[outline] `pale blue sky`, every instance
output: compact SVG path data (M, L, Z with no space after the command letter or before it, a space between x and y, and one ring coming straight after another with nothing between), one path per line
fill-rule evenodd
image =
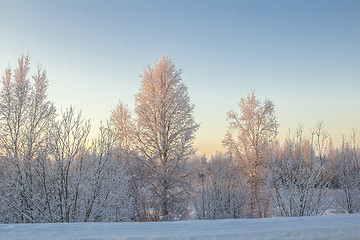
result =
M50 85L48 95L58 108L72 105L83 112L84 118L90 118L94 129L98 127L100 122L109 118L111 109L115 107L119 99L133 108L135 95L138 91L142 68L164 54L171 57L177 67L183 69L183 79L188 87L191 99L195 106L195 118L201 125L197 135L196 145L199 153L211 154L218 150L223 150L221 143L227 129L226 112L231 109L237 110L237 102L252 89L256 89L256 95L261 99L269 98L275 103L280 129L279 138L283 140L289 129L294 130L300 122L306 129L313 128L317 121L323 120L334 141L338 144L342 135L351 133L352 128L360 129L360 0L290 1L193 1L189 0L167 1L69 1L32 1L0 0L0 64L1 76L8 65L14 68L20 52L29 53L33 63L31 72L35 71L37 63L41 63L47 70Z

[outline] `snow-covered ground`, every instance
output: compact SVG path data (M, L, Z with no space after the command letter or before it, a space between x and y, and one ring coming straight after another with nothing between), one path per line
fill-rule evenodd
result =
M231 219L227 220L197 221L160 222L142 223L65 223L43 224L0 224L0 239L37 239L41 240L56 239L162 239L241 239L360 239L360 214L354 214L352 215L331 215L315 217L273 218L261 219L245 219L237 220Z

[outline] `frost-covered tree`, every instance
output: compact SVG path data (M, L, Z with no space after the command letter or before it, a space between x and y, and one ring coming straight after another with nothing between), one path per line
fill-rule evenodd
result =
M147 179L147 190L151 197L150 206L148 206L148 213L153 220L170 220L176 218L182 218L186 212L187 207L186 203L189 195L189 184L184 170L187 158L194 152L193 144L195 133L199 126L195 121L193 115L194 105L190 103L190 98L185 84L181 78L181 71L176 69L175 66L168 57L162 56L161 60L156 60L153 67L148 65L140 76L141 80L140 92L135 96L135 112L136 116L135 120L136 130L134 136L134 142L137 156L144 166L143 173Z
M329 138L329 147L327 157L326 155L327 160L327 164L325 167L325 173L326 181L329 182L329 188L334 189L339 189L340 187L339 179L338 162L339 149L335 148L335 147L331 138Z
M100 134L98 138L94 140L90 148L88 142L88 136L90 129L90 123L81 118L81 113L75 113L74 108L71 107L63 112L60 120L55 122L52 131L52 137L49 143L52 147L51 156L51 162L53 185L50 185L53 189L51 197L53 206L52 213L54 222L101 221L125 221L131 219L131 203L128 193L128 178L126 174L126 166L124 158L124 153L116 136L116 132L109 126L104 126L100 127Z
M131 199L132 207L132 220L137 221L148 221L146 207L147 197L145 193L146 185L146 178L144 177L143 166L136 158L137 156L136 152L134 149L134 142L135 126L132 114L128 106L119 101L119 102L115 109L111 111L111 116L110 121L111 127L114 131L118 144L118 148L121 149L122 157L127 169L126 174L129 178L128 185L128 192Z
M230 110L227 115L227 119L229 122L229 129L223 142L228 151L238 160L247 183L250 197L250 203L248 213L250 217L266 217L268 210L269 200L266 195L265 186L265 170L268 164L267 149L269 145L277 135L278 124L275 115L274 103L268 99L263 103L255 97L255 91L253 91L245 98L241 98L239 104L240 114Z
M29 56L21 55L18 60L18 65L14 72L9 68L6 69L3 78L0 96L0 125L1 177L1 181L3 193L1 197L2 221L8 222L36 222L45 215L41 206L43 194L38 188L39 182L39 164L48 147L46 143L48 135L48 131L55 116L55 109L52 102L48 101L46 92L48 83L45 71L38 67L38 71L32 76L33 82L28 77L30 62Z
M129 196L128 186L129 178L126 174L127 167L124 159L126 154L119 145L119 141L116 137L116 132L109 126L105 127L101 125L99 137L93 142L89 155L86 159L84 166L87 170L84 177L83 186L86 190L83 195L82 212L83 217L82 221L129 221L132 216L132 202Z
M306 139L303 135L303 127L298 127L295 140L288 138L282 150L273 156L269 166L270 170L269 184L270 190L275 207L275 212L282 216L302 216L321 215L327 210L330 204L328 192L328 183L323 181L324 177L324 169L321 157L314 155L314 152L317 147L316 145L314 149L313 141ZM323 142L322 138L319 142Z
M130 109L129 110L128 106L119 101L118 105L116 107L111 113L110 123L112 128L115 132L115 133L117 140L121 145L120 147L124 150L129 151L131 151L131 144L133 143L134 125Z
M357 135L355 129L351 136L351 141L347 142L344 136L341 149L338 155L338 159L337 170L339 178L340 189L340 193L337 197L337 202L341 209L347 213L359 213L360 211L360 150L356 140Z
M325 165L326 155L328 151L329 144L328 141L329 135L325 130L325 125L322 121L317 123L316 127L311 131L311 141L314 149L314 153L315 155L319 160L319 162L322 167Z
M55 210L56 222L63 222L78 221L79 197L80 199L81 184L83 180L85 170L84 163L87 152L87 142L90 129L90 122L81 118L81 113L76 114L74 108L70 107L63 112L59 121L55 121L52 129L50 143L52 148L51 157L53 163L52 170L54 176L55 186L54 184Z

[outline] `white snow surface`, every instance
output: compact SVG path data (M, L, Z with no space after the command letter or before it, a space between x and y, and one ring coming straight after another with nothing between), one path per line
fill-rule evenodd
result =
M38 224L0 224L0 239L37 239L41 240L56 239L92 239L90 240L107 239L187 239L191 240L198 239L308 239L360 239L360 214L345 215L344 213L337 215L332 215L309 217L283 217L260 219L238 219L216 220L199 220L168 222L153 222L141 223L137 222L115 223L60 223Z

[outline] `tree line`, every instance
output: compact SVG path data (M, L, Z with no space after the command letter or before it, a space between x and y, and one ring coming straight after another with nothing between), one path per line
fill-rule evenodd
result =
M135 96L135 107L132 112L122 101L111 111L108 123L101 126L99 136L94 139L89 139L90 121L85 119L72 106L59 113L47 96L48 78L41 67L29 78L30 56L20 55L15 71L7 67L3 76L0 99L0 222L7 223L114 221L160 221L190 219L253 218L275 216L299 216L320 215L327 212L344 213L360 213L360 176L359 161L360 151L355 130L348 139L344 137L341 146L334 147L322 121L318 123L309 136L304 135L302 125L298 128L293 136L289 135L284 144L277 140L278 128L274 104L271 100L260 101L253 90L239 101L239 112L229 111L227 115L229 126L223 142L227 152L214 154L210 159L196 155L193 144L198 126L193 116L194 106L191 102L186 86L181 77L181 70L177 70L170 58L163 56L155 61L153 66L148 65L140 76L141 82L139 91Z

